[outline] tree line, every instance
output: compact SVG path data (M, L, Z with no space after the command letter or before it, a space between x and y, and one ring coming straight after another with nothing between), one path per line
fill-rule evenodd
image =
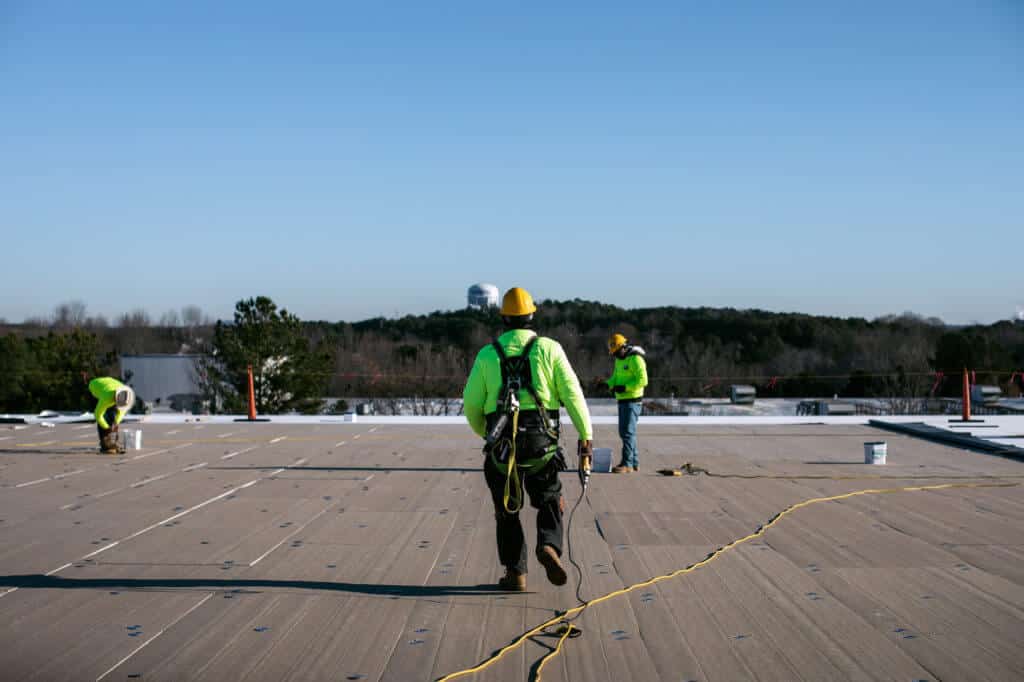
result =
M468 309L352 322L303 321L264 296L239 301L232 319L213 322L194 306L154 322L140 310L120 316L115 326L89 316L83 305L61 304L50 318L0 326L0 412L29 412L44 408L77 409L91 405L85 379L103 373L118 374L117 358L120 354L193 352L205 355L200 378L205 396L222 411L241 412L247 395L247 366L253 365L258 405L261 412L319 412L324 397L458 397L477 351L502 331L498 311ZM724 397L733 383L753 384L761 397L797 397L841 395L850 397L957 396L960 390L959 374L965 366L975 371L975 382L1000 385L1006 395L1020 394L1024 367L1024 325L1010 321L957 327L909 313L872 320L724 308L624 308L591 301L542 301L536 317L536 331L562 343L589 397L603 397L611 364L604 340L616 330L646 349L651 383L647 392L653 396Z
M657 396L724 397L733 383L753 384L764 397L805 397L810 396L889 397L897 395L960 395L959 374L965 366L974 370L976 382L999 384L1010 395L1020 391L1018 370L1024 369L1024 326L1010 321L953 328L937 320L908 313L871 320L724 308L690 308L668 307L627 309L591 301L543 301L536 316L536 331L560 341L590 396L604 395L604 380L611 369L605 343L611 333L620 332L647 350L650 379L649 393ZM356 323L309 323L318 335L334 338L337 375L332 379L331 389L346 395L408 394L413 386L428 395L451 395L459 390L478 349L501 331L497 311L462 310L391 319L379 318Z

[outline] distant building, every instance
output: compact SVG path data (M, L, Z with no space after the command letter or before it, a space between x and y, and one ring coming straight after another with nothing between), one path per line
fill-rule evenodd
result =
M755 403L756 397L756 387L749 385L732 385L730 388L730 399L732 404L747 404L751 405Z
M469 287L467 294L467 307L475 309L483 309L497 307L499 302L499 290L495 285L486 283L479 283Z
M201 392L199 384L199 363L203 356L198 354L143 354L139 355L123 355L120 359L122 375L132 387L138 397L150 407L166 408L176 411L193 411L201 398Z

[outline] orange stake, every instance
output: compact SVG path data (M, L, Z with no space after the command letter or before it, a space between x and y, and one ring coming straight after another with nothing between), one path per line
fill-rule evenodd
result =
M962 415L962 420L966 422L971 420L970 384L968 372L966 366L963 371L963 384Z
M248 365L248 419L253 422L256 418L256 408L254 388L254 378L252 365ZM966 369L965 371L965 382L966 380Z

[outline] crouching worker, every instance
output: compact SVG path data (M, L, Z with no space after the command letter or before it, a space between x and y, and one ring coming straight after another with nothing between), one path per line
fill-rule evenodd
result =
M98 401L94 414L96 421L100 444L100 449L103 454L118 454L124 451L119 447L117 438L118 427L124 416L131 408L135 399L134 392L130 387L111 377L99 377L89 382L89 391Z
M526 493L536 511L537 543L535 554L552 585L565 585L568 576L560 560L563 543L563 503L559 472L568 468L560 444L559 406L564 405L579 435L578 450L581 472L590 470L592 431L589 413L578 380L561 346L552 339L540 337L530 329L536 308L529 292L515 287L505 294L500 312L506 331L495 341L479 350L463 393L465 416L474 432L485 439L483 470L495 509L498 556L507 571L497 585L503 590L526 591L527 551L519 515Z

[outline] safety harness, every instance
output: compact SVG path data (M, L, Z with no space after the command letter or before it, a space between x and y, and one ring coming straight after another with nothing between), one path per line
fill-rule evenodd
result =
M539 337L535 336L527 342L519 356L508 356L498 340L491 341L500 361L502 383L498 393L497 418L486 437L485 451L499 470L505 469L506 479L503 497L504 510L508 513L516 513L523 507L523 486L519 471L529 472L546 463L550 458L549 454L522 462L517 461L517 443L520 432L519 424L520 410L519 391L525 391L535 403L540 432L548 437L550 444L557 446L559 437L557 420L551 421L534 385L530 360L530 355Z

